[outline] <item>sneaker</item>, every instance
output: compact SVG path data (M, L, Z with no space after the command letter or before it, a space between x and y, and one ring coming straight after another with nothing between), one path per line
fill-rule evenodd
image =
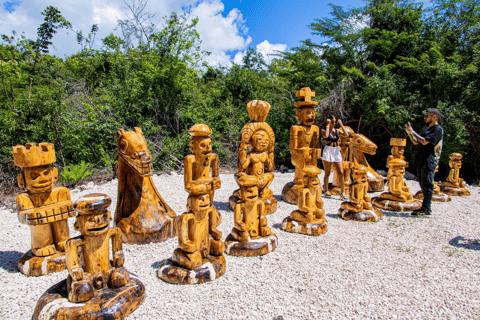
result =
M323 195L324 195L324 197L328 198L332 198L330 197L332 196L330 192L326 191Z
M429 210L424 209L426 208L421 207L421 208L413 210L411 213L411 216L416 216L431 215L431 211Z
M340 199L344 201L348 201L349 200L347 196L343 193L340 195Z

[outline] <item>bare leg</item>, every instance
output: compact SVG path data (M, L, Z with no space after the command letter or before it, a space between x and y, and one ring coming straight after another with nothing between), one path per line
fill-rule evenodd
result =
M338 175L340 177L339 181L340 185L341 193L344 193L345 191L345 186L343 172L343 166L342 162L334 162L334 165Z
M328 193L329 179L331 168L331 162L324 161L322 160L324 167L325 170L324 181L323 191Z

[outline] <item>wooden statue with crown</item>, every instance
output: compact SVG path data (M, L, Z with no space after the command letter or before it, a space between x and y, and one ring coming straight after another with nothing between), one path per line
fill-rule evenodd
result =
M304 171L302 170L307 166L317 166L317 159L321 158L321 150L319 147L319 130L318 126L314 125L315 117L315 111L314 107L319 104L311 99L315 94L309 87L296 91L296 97L300 97L303 101L299 101L294 104L297 108L296 117L298 124L291 127L290 134L290 143L291 161L295 168L295 172L294 181L286 184L282 191L282 200L292 204L297 204L298 198L298 192L303 186Z
M22 171L17 175L18 187L27 189L27 193L22 193L17 196L16 203L19 221L29 226L31 231L31 249L22 256L18 262L18 268L21 273L31 276L38 276L61 271L65 269L65 245L70 236L67 218L75 215L70 197L69 189L62 187L53 187L54 182L58 181L58 171L51 164L56 161L54 146L50 143L41 143L37 146L33 143L28 143L24 146L18 145L13 147L13 157L15 165L21 167Z
M446 180L440 183L440 187L441 191L449 195L454 196L470 196L471 194L465 187L465 182L460 176L460 170L462 165L462 161L463 155L459 153L453 153L449 155L450 159L449 163L450 169L449 174Z
M275 212L277 208L277 201L273 196L273 192L268 188L274 179L274 174L271 172L274 167L274 147L275 139L274 132L266 121L271 106L268 102L261 100L252 100L247 105L247 111L251 121L244 125L241 132L238 150L237 172L234 177L238 185L240 185L239 180L242 176L253 175L257 177L257 182L256 186L258 190L259 198L264 202L267 214ZM237 203L241 202L240 189L237 189L229 199L229 207L232 211Z

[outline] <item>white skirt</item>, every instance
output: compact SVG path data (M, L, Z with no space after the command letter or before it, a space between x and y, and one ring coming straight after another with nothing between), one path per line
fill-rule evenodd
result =
M332 162L342 162L343 160L342 154L341 153L339 147L337 147L325 146L325 148L323 150L323 154L322 159L323 161Z

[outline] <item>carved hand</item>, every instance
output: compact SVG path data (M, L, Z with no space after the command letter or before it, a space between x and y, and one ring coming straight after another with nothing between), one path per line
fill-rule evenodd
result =
M221 240L222 236L222 233L216 229L212 229L210 233L212 237L216 240Z
M123 252L116 252L113 257L113 266L119 268L117 267L122 267L124 264L124 256Z
M246 227L245 223L242 222L242 221L238 221L234 223L236 224L234 225L237 230L242 231L246 231Z
M69 273L73 280L76 281L82 280L84 277L84 273L82 268L77 268L75 269L69 270Z
M184 242L183 245L180 246L182 250L186 251L187 252L191 253L195 251L196 251L196 246L194 242L190 240L188 240Z

